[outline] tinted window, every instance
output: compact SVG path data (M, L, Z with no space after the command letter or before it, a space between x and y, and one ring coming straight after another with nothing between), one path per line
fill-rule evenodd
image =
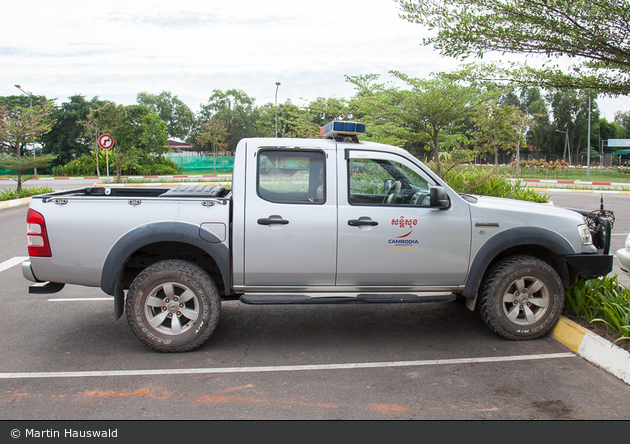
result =
M320 152L297 150L264 150L259 153L258 162L258 195L268 201L280 203L325 203L325 173L324 166L325 154Z
M429 192L430 186L426 179L405 165L391 160L364 158L349 159L349 203L357 205L365 204L380 205L396 205L429 206Z

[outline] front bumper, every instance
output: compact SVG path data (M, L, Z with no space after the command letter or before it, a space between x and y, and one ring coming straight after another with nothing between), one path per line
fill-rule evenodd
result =
M613 269L613 260L614 256L610 254L573 254L564 256L570 266L574 269L581 278L590 279L608 275Z

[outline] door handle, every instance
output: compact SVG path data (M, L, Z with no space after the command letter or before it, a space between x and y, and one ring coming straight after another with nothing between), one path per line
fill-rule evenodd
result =
M348 225L353 226L377 226L378 222L370 220L348 220Z
M276 224L285 225L289 224L289 220L279 219L265 218L261 218L259 219L258 219L257 223L261 225L271 225Z

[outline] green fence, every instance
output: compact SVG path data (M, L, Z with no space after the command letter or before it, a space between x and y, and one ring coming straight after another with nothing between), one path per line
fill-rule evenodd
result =
M227 157L222 157L220 156L216 158L216 165L214 156L177 156L169 157L170 160L183 167L185 173L206 173L210 172L225 173L231 173L233 169L234 158L233 156Z

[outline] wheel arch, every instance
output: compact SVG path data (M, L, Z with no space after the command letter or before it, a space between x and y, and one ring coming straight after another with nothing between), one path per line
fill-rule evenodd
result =
M564 255L575 253L574 249L566 239L554 231L538 227L519 227L503 231L488 239L477 252L471 265L468 278L462 295L469 300L469 308L474 308L474 301L487 270L494 262L508 256L519 254L526 254L541 259L553 267L566 287L571 286L577 277L567 264Z
M231 287L230 255L228 246L220 239L208 232L204 232L204 238L200 238L200 226L184 222L155 222L138 227L123 235L111 248L104 263L101 275L101 289L107 294L114 296L115 306L115 317L119 318L124 310L124 290L129 288L130 282L145 268L156 262L168 259L183 258L197 263L214 277L217 285L224 293L228 294Z

